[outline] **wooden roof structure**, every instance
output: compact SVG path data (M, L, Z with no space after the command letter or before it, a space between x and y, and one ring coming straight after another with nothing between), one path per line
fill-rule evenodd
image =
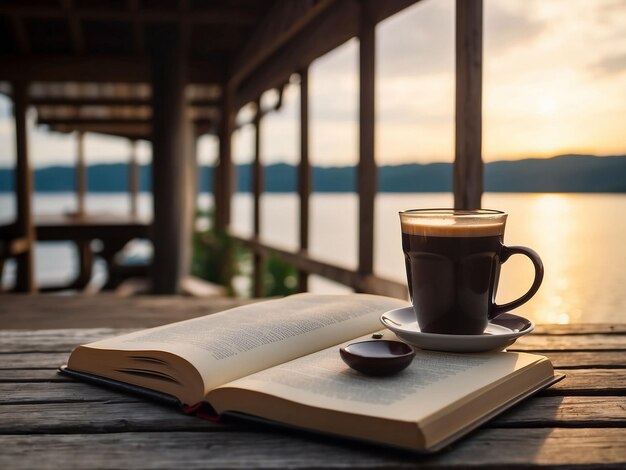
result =
M18 290L33 290L31 249L34 233L29 201L31 190L25 119L28 105L37 108L38 122L60 132L89 131L153 141L152 184L154 199L153 242L154 246L153 289L164 294L176 292L189 258L186 246L191 223L195 165L192 137L209 132L219 136L219 163L215 172L216 225L226 231L230 221L230 201L233 190L233 169L230 143L237 111L249 103L256 103L267 89L281 89L295 72L301 76L301 166L299 174L301 201L301 231L308 232L308 194L311 189L308 156L308 64L355 36L359 39L360 110L359 115L359 269L352 274L301 262L308 269L321 270L359 290L373 290L373 209L376 190L375 135L375 25L418 0L19 0L0 0L0 82L11 83L10 88L0 86L0 92L10 93L15 105L17 162L16 169L18 219L9 232L17 234ZM456 127L455 206L479 207L482 188L481 132L482 0L457 0L456 9ZM256 128L255 201L255 239L259 234L258 198L263 187L259 159L259 125L263 112L258 112L253 122ZM307 236L301 234L301 255L306 256ZM266 249L253 243L259 259Z
M48 126L52 131L63 132L93 132L121 136L134 140L138 139L151 140L151 126L152 110L150 85L142 83L124 83L70 82L56 83L36 82L30 86L30 103L37 109L37 124ZM193 121L196 134L216 133L219 128L220 116L219 102L222 89L216 85L188 85L185 91L186 99L189 105L189 118Z
M187 63L187 82L198 85L188 93L200 133L215 132L219 116L218 102L225 86L232 88L235 110L254 100L265 90L282 86L293 73L357 34L360 3L368 3L376 23L415 2L411 0L377 1L335 0L171 0L23 0L19 2L4 0L0 2L0 81L13 82L26 80L32 84L30 104L37 108L40 122L61 133L76 130L99 132L133 138L149 138L150 100L150 50L157 48L163 26L175 26L180 32Z
M230 57L252 33L254 27L273 5L274 1L252 0L216 1L143 1L138 0L66 1L47 1L27 0L22 2L0 2L0 80L12 81L28 79L31 83L29 103L37 109L38 123L60 132L95 132L137 139L151 139L151 94L149 53L161 25L176 25L183 32L191 85L185 89L197 134L216 133L220 117L219 101L226 76L226 68ZM2 87L0 92L10 93L10 88Z

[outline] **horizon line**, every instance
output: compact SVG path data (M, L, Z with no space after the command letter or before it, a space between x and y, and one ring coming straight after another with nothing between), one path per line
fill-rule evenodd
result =
M557 154L547 157L542 157L532 156L514 159L505 159L483 162L485 165L504 162L515 162L533 160L548 160L556 158L569 157L588 157L597 158L626 157L626 153L622 154L611 154L601 155L586 153L567 153L565 154ZM454 160L450 161L411 162L397 163L391 163L378 165L379 168L386 167L394 167L406 165L419 165L423 166L437 164L454 164ZM114 161L94 161L87 164L86 167L129 164L128 160L118 160ZM59 167L70 168L77 166L75 164L67 163L52 163L40 166L36 165L32 167L32 171L43 169ZM358 162L354 164L344 165L327 165L323 164L319 165L311 164L311 167L320 168L353 168L357 166ZM292 163L282 160L262 165L265 167L284 164L290 166L297 167L299 163ZM199 163L198 167L215 167L215 164ZM0 165L0 170L12 170L14 167ZM236 163L235 166L250 165L254 162ZM139 163L140 167L148 166L152 163Z

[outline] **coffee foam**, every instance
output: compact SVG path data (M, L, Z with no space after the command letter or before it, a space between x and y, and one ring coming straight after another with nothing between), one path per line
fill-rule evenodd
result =
M422 220L416 218L401 221L401 228L403 233L416 236L447 237L482 237L503 235L504 232L505 222L504 220L496 222L492 221L478 221L474 218L462 219L446 219L426 218Z

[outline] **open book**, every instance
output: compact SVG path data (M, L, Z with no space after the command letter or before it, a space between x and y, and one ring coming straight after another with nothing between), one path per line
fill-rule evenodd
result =
M219 313L99 341L77 347L72 353L65 371L71 375L98 380L173 397L187 409L198 409L203 405L217 416L250 416L304 429L421 451L437 450L519 400L556 381L552 365L545 357L522 353L499 352L476 354L460 354L419 351L410 367L396 375L385 377L369 377L350 369L340 358L339 347L359 339L367 339L382 328L378 318L386 311L407 305L397 299L361 294L338 296L299 294L287 298L248 305ZM393 333L384 329L384 339L396 339Z

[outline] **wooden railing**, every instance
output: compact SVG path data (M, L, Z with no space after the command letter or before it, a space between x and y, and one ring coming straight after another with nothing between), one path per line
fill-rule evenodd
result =
M291 252L278 247L262 243L256 238L247 238L232 236L250 250L259 261L272 254L284 261L293 265L305 277L310 274L318 275L351 288L358 292L363 292L382 295L404 299L408 299L408 292L406 284L376 276L372 274L362 274L344 267L317 260L311 258L306 251ZM260 264L255 264L254 287L255 296L260 296L261 288ZM300 284L299 291L305 291Z
M300 158L298 174L299 212L299 250L292 252L262 243L260 239L260 198L263 191L263 175L260 152L261 124L264 113L260 105L260 98L256 98L256 115L253 121L255 136L253 172L253 235L250 239L235 237L253 252L253 296L262 295L262 260L272 253L296 267L299 272L299 289L306 292L308 274L319 275L352 288L356 291L374 293L407 299L406 284L378 277L374 273L374 202L377 190L377 167L375 161L375 30L377 22L405 6L390 2L349 4L356 10L341 12L339 5L327 21L344 21L343 34L349 35L355 33L359 41L359 158L357 170L358 210L358 264L355 270L312 259L308 254L309 216L309 198L312 188L309 154L308 63L299 70L300 82ZM481 116L482 62L482 0L458 0L456 12L456 99L454 183L455 208L480 208L482 190ZM217 169L216 188L217 227L228 230L232 192L232 162L230 156L230 139L234 124L232 109L226 104L224 124L221 135L220 164ZM303 49L299 53L288 57L302 59L307 51L313 59L324 50L309 51L311 42L308 37L303 43L293 39L290 47ZM276 81L289 69L286 64L276 62L275 73L266 75ZM256 90L263 90L260 74ZM251 91L244 86L238 93L245 96L244 91ZM225 95L224 102L229 103L229 97ZM319 41L329 40L328 35ZM269 65L266 70L274 70Z

